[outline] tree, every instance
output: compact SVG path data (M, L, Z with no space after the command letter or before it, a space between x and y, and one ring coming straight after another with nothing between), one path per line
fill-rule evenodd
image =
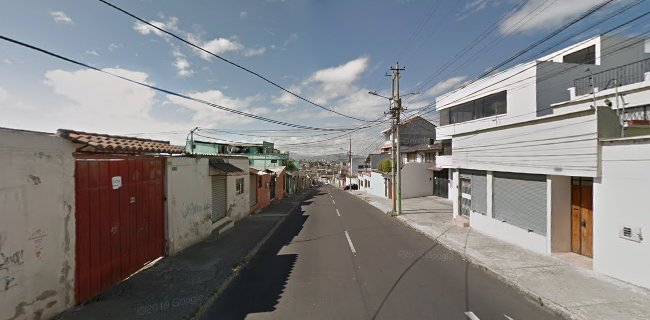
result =
M392 168L392 164L391 160L387 159L386 159L379 161L377 165L377 170L381 172L391 172Z
M296 162L292 159L288 159L286 165L286 169L289 171L297 171L299 170L295 163Z

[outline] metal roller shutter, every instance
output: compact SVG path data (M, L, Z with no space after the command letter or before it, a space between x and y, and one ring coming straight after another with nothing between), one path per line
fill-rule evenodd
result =
M226 215L226 176L212 176L212 211L211 218L212 222L217 221L222 218Z
M545 236L547 231L547 190L546 177L541 175L517 174L513 173L494 173L493 204L494 218L498 220L503 221L526 230Z
M485 172L472 172L472 187L471 191L472 201L472 210L478 213L485 215L487 214L487 178Z

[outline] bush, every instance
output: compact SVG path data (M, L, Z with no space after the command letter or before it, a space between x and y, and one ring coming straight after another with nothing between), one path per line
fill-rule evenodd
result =
M392 168L392 164L391 160L387 159L386 159L379 161L377 165L377 170L381 172L391 172Z

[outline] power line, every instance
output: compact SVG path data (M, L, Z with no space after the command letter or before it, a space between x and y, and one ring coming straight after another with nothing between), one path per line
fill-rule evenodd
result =
M217 109L262 121L290 127L320 131L348 131L354 129L344 129L324 128L300 125L272 119L234 109L229 108L204 100L192 97L172 91L155 86L100 69L90 65L52 52L14 39L1 35L0 34L0 39L40 52L45 54L68 62L77 65L99 72L142 86L151 89L192 101L204 104Z
M314 102L307 98L303 97L273 81L257 72L250 69L214 53L198 45L162 28L147 21L124 9L104 0L97 0L110 7L131 17L132 18L176 39L194 48L212 56L235 67L245 71L280 89L281 90L297 98L317 107L338 115L351 119L364 122L374 122L371 120L367 120L351 116L326 107Z

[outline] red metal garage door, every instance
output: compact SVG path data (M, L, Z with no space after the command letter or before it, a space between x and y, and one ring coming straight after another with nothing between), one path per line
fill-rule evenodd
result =
M80 156L76 160L76 298L79 303L105 290L135 272L148 262L164 255L164 212L163 185L164 159L151 157L95 158ZM121 185L116 181L121 179Z

